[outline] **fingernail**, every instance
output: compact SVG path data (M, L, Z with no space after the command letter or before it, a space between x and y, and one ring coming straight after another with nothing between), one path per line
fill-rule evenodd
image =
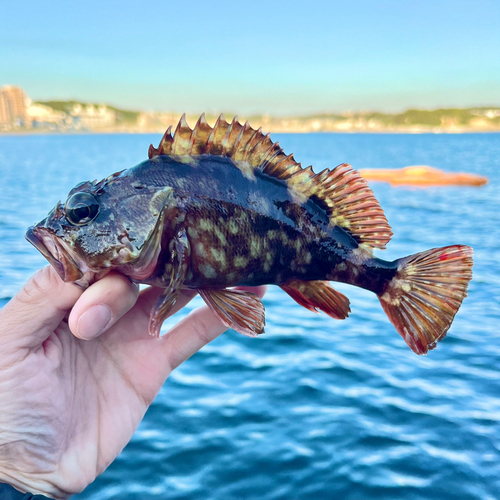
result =
M105 305L97 305L92 307L82 314L78 321L77 332L79 337L85 340L89 340L94 338L101 334L108 326L111 320L112 316L110 308Z

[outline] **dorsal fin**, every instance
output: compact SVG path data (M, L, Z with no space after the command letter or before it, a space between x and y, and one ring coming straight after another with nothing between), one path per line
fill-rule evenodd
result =
M364 179L349 164L341 164L332 170L326 169L316 175L311 167L302 168L292 155L286 155L278 143L273 143L268 134L264 135L261 129L255 130L247 122L242 126L235 116L230 125L221 114L212 129L207 122L203 113L192 131L188 125L184 114L181 118L172 137L170 126L157 149L150 145L149 158L161 155L182 156L187 155L196 156L207 154L231 158L244 175L250 178L249 168L259 169L265 174L286 181L288 189L296 201L305 202L311 198L322 206L328 213L331 225L338 225L353 235L359 242L367 247L383 249L392 236L392 231L379 204Z
M348 164L341 164L332 170L326 169L315 175L310 167L294 174L287 181L290 190L306 198L314 197L327 205L331 224L340 226L350 232L360 243L372 248L384 249L393 234L383 211L364 178Z

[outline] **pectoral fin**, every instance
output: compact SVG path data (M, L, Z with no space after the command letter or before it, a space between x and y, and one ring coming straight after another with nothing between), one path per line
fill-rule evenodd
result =
M350 312L349 299L342 294L331 287L328 281L309 281L291 280L281 286L282 289L294 299L297 303L314 312L318 312L317 309L321 310L334 319L345 319Z
M190 252L189 245L185 231L183 229L170 244L171 259L165 265L165 271L164 278L167 282L167 286L163 293L159 296L150 314L149 333L154 336L159 337L162 324L169 314L176 302L187 273Z
M224 325L242 334L253 337L264 332L265 320L264 307L258 296L250 292L238 290L226 290L200 289L198 292L212 311Z

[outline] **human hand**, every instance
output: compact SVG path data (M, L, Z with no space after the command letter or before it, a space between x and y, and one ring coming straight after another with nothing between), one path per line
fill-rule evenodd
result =
M71 284L63 283L51 267L46 267L35 274L22 289L0 312L0 482L8 483L20 490L62 499L81 491L108 467L126 445L164 382L173 369L227 329L215 318L206 305L193 311L158 341L148 334L149 312L161 289L149 288L141 291L123 275L112 273L83 291ZM186 290L181 293L172 314L186 305L196 293ZM262 296L266 287L249 289Z

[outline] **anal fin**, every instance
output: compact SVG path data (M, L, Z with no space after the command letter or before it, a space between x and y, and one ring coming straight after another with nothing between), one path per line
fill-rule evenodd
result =
M335 319L345 319L350 312L349 299L342 294L331 287L328 281L311 281L291 280L280 287L299 304L309 310L318 313L318 309Z
M264 332L265 320L264 307L259 297L250 292L239 290L231 290L199 289L198 292L212 311L224 325L242 334L249 336L254 337Z

